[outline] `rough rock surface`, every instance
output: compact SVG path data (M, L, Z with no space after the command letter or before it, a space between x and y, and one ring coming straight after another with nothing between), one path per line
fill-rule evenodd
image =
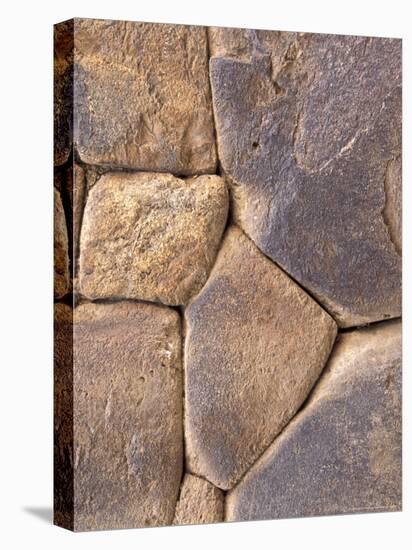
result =
M389 322L376 327L343 334L335 348L328 367L306 405L241 482L227 497L226 515L229 521L250 520L357 512L392 511L401 510L401 323Z
M204 479L199 478L190 474L185 474L182 485L173 523L177 525L196 524L207 524L221 522L223 521L224 507L224 496L223 492Z
M54 307L54 434L54 505L53 509L54 523L68 529L74 530L73 520L74 514L73 471L73 310L65 304L57 303Z
M143 303L117 303L113 304L84 304L75 309L74 342L74 530L108 529L172 524L181 479L183 455L181 345L178 313L167 308Z
M249 239L236 227L229 227L210 276L203 289L186 310L185 371L185 417L187 464L189 471L207 479L224 490L232 487L267 447L300 406L319 375L329 355L336 333L336 325L332 318L282 271L261 253Z
M80 279L82 293L89 298L120 297L156 301L171 305L183 304L203 286L213 264L224 228L227 214L228 196L223 179L217 176L204 176L182 180L166 174L144 173L110 173L101 177L97 184L90 190L85 210L81 236Z
M401 100L401 40L389 39L217 29L210 29L212 57L210 67L219 156L224 171L232 185L235 219L263 252L279 264L324 305L341 326L346 327L399 316L401 308L400 206Z
M206 29L202 27L118 21L75 19L75 96L74 138L81 160L91 164L113 165L149 171L158 171L189 175L215 172L216 158L213 121L208 73L208 57Z
M60 298L69 292L70 285L69 262L68 245L68 238L65 214L59 192L54 188L54 298Z
M74 36L74 27L73 20L69 20L58 24L54 26L54 162L55 166L62 165L68 160L72 146L73 95L73 58Z

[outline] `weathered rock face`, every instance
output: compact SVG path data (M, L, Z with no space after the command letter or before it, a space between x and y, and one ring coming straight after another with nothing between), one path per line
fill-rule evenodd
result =
M114 165L142 170L168 172L187 175L215 172L216 158L208 69L207 37L205 28L188 26L114 21L75 19L75 89L74 138L81 160L91 164Z
M73 530L74 506L73 479L73 346L73 310L65 304L57 303L54 307L54 445L54 505L53 509L54 523L69 529Z
M54 189L54 298L60 298L69 292L70 285L69 262L68 247L68 236L65 215L61 199L58 191Z
M54 26L54 163L56 166L64 164L68 159L71 151L72 145L73 96L73 64L74 26L73 19Z
M231 227L227 232L212 272L204 288L186 310L187 334L185 344L185 417L187 460L189 471L204 477L223 490L231 488L261 454L298 409L321 372L332 346L336 333L336 325L330 316L284 273L261 253L237 227Z
M291 517L357 512L392 511L401 509L401 323L389 322L376 328L369 328L342 335L333 353L327 369L307 404L227 498L226 514L229 521Z
M173 523L177 525L196 524L206 524L215 523L223 521L224 507L224 496L223 492L205 480L186 473L184 477L178 502L176 508L175 517Z
M400 315L401 307L400 209L401 95L401 41L388 39L216 29L210 29L212 58L210 66L219 155L222 166L232 185L235 219L263 252L279 264L320 301L343 327L357 325Z
M181 345L178 314L172 310L154 305L138 303L119 303L115 304L86 304L75 308L74 350L74 530L107 529L172 524L181 479L183 454Z
M111 173L103 176L90 191L84 215L81 237L80 280L82 294L90 298L119 297L156 301L172 305L183 304L202 287L213 264L224 228L227 214L228 200L227 191L223 180L217 176L205 176L183 180L166 174L144 173Z

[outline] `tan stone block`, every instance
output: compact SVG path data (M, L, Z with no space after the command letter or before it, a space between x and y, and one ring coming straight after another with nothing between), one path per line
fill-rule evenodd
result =
M222 491L205 480L189 474L185 474L182 484L179 499L177 503L174 520L175 525L206 524L215 523L223 521L224 507L224 495Z
M215 172L216 162L213 120L208 73L207 31L203 27L104 20L75 19L75 64L74 83L75 89L74 138L81 160L89 164L112 165L148 171L169 172L180 175L189 175Z
M90 191L84 214L81 239L80 276L81 292L90 299L120 297L160 302L170 305L183 304L203 286L213 264L225 225L228 205L228 196L224 181L219 176L204 176L182 180L166 174L144 173L108 173L103 176Z
M167 308L143 303L117 303L113 304L83 304L74 309L73 360L73 515L74 530L91 530L164 525L172 523L181 479L183 458L181 345L178 313ZM70 453L71 443L66 441L66 445L56 451L64 456Z

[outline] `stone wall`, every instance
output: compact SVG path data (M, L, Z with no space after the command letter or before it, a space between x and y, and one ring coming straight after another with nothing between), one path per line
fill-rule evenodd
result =
M401 508L401 48L400 40L80 19L55 25L54 283L55 311L55 524L74 530L104 529L397 510Z

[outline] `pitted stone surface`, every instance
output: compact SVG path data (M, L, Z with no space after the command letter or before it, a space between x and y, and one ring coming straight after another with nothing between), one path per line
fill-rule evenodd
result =
M394 511L401 508L401 323L387 322L378 327L364 329L341 335L327 368L305 407L292 421L258 462L246 475L237 487L228 495L226 512L228 521L251 520L361 512Z
M225 225L228 205L228 195L223 179L217 176L204 176L182 180L166 174L144 173L110 173L101 177L89 193L84 215L81 238L80 275L81 292L90 299L118 297L157 301L170 305L183 304L203 286L213 264Z
M281 266L323 304L341 326L346 327L399 316L401 309L400 207L401 97L401 41L393 39L370 38L219 29L209 29L212 57L210 66L219 155L222 167L232 186L235 220L254 241L261 250Z
M73 58L74 36L74 24L73 20L69 20L54 26L54 32L54 165L57 166L64 164L68 159L72 148L73 116Z
M82 162L188 175L216 172L216 161L213 120L208 73L208 61L206 29L202 27L120 21L75 19L75 87L74 140Z
M224 496L223 492L205 480L186 473L183 480L179 498L176 508L175 517L173 523L177 525L196 524L206 524L222 522L224 518Z
M54 298L60 298L69 292L70 286L69 260L68 249L68 237L65 214L62 202L58 191L54 189Z
M183 454L182 417L182 380L179 317L175 311L159 306L141 303L118 303L114 304L82 304L74 310L74 526L75 530L107 529L172 524L181 479Z
M207 284L186 309L185 372L185 417L187 464L189 471L207 479L215 485L225 490L232 487L267 447L300 406L319 375L329 355L336 333L336 325L332 318L281 270L262 254L248 238L236 227L229 227Z

